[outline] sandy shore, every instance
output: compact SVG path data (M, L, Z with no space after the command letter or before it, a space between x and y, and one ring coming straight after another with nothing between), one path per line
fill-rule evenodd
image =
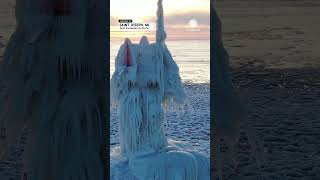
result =
M320 24L316 23L320 14L320 2L311 0L293 1L284 0L280 1L235 0L217 1L216 9L222 18L224 43L230 55L233 80L237 87L242 98L246 103L249 115L248 123L256 129L257 136L261 139L264 149L266 164L262 171L265 180L313 180L320 179L320 101L320 35ZM237 174L227 168L226 180L235 179L255 180L260 178L258 169L245 136L241 134L238 156L239 166Z
M9 40L10 36L14 30L16 23L15 25L14 11L14 7L15 1L13 0L1 0L0 3L0 61L1 61L4 50Z
M223 36L225 44L232 58L232 65L235 66L245 63L253 63L257 66L262 66L272 68L286 68L311 67L320 66L320 38L319 34L320 30L320 23L317 23L320 15L320 1L314 0L300 0L302 1L286 0L276 1L248 0L244 1L240 0L226 0L224 1L217 1L216 8L221 18L223 25Z
M320 179L320 85L320 73L319 69L313 69L305 68L295 69L267 70L247 67L233 69L232 73L234 81L239 90L240 95L246 103L248 111L248 123L255 128L257 135L261 140L264 148L264 154L266 162L262 170L265 180L313 180ZM236 157L239 164L238 174L227 170L226 179L240 179L251 180L259 179L260 174L258 170L257 165L250 150L250 146L247 139L244 134L241 134L240 142L238 147L239 151ZM227 164L231 162L227 159Z

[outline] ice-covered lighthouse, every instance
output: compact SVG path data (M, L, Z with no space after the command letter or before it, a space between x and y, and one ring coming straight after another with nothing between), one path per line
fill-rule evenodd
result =
M120 133L120 146L111 149L111 179L116 180L120 179L137 180L209 180L209 159L205 156L195 151L187 144L167 139L164 126L164 113L162 108L169 100L179 104L183 103L186 97L184 91L179 73L179 69L165 43L166 35L164 27L164 18L162 0L158 0L157 20L156 43L149 43L147 37L143 36L138 44L131 43L130 39L126 38L124 44L121 45L115 60L115 71L112 77L111 84L111 95L113 102L117 104L119 109Z

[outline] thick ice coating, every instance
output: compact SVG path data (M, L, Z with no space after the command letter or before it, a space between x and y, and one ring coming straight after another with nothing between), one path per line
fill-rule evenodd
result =
M127 159L126 163L111 167L111 179L121 179L117 174L117 167L121 166L121 169L129 168L131 175L128 177L144 180L150 179L163 180L173 180L177 179L190 180L202 180L209 179L209 162L208 158L201 154L193 152L191 148L181 143L168 140L165 134L164 122L164 114L162 106L167 101L173 101L178 104L182 104L186 98L179 73L179 69L165 43L166 35L164 28L164 22L162 0L158 1L156 42L150 44L146 36L142 37L139 44L133 44L128 38L121 46L115 60L115 71L112 77L111 84L111 95L112 99L118 106L120 111L119 115L120 125L120 150L111 155L111 160L120 157ZM124 178L124 173L121 177Z

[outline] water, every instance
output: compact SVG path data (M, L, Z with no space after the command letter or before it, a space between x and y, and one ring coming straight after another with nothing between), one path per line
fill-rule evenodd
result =
M180 75L183 82L202 83L208 83L210 80L210 41L206 40L201 40L199 41L167 41L166 43L174 59L178 65L180 69ZM114 69L114 64L115 58L118 52L118 50L123 42L119 41L111 41L110 64L110 71L112 76Z

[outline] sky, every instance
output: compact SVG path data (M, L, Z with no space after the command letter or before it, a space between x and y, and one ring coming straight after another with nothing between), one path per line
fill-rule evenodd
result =
M167 40L210 40L210 0L163 0L163 4L165 17L165 27L168 36ZM131 38L133 41L137 41L144 35L148 36L150 41L154 41L156 17L157 4L157 0L111 0L111 36L111 40L123 40L127 37ZM120 19L131 19L137 23L150 23L151 27L149 30L121 30L118 20Z

